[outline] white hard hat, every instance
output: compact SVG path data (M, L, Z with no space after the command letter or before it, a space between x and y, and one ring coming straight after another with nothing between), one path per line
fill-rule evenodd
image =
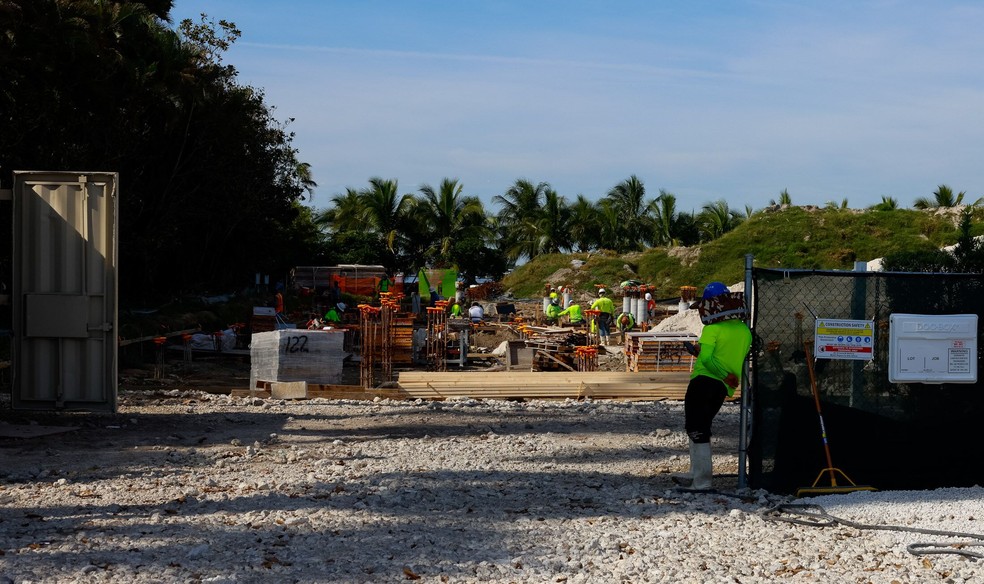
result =
M652 300L652 296L650 293L646 293L645 296L645 298L648 302L648 300Z
M598 294L600 295L604 295L606 292L607 291L603 288L601 288L598 290Z

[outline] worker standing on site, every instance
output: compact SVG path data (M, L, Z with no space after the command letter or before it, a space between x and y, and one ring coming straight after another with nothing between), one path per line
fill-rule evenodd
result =
M462 318L462 311L461 306L458 300L456 298L450 307L450 318Z
M656 313L656 303L653 298L652 293L645 293L646 309L646 322L651 323L654 321Z
M606 296L606 291L603 287L598 290L598 298L591 304L591 310L597 310L601 313L598 319L598 330L600 338L600 344L608 344L610 340L610 328L613 320L614 304L612 300Z
M693 351L696 357L685 397L685 427L690 443L690 474L673 478L676 483L695 489L705 490L711 488L713 471L710 444L712 422L726 398L734 395L735 390L740 384L744 364L751 346L752 334L743 319L747 314L743 293L732 293L722 282L712 282L706 286L701 299L690 306L699 311L704 327L698 342Z
M377 285L377 290L378 294L386 293L389 292L392 284L388 274L384 273L384 275L380 279Z
M276 290L274 302L275 302L275 311L277 315L281 316L285 316L285 305L283 292L284 290L284 285L281 281L276 284Z

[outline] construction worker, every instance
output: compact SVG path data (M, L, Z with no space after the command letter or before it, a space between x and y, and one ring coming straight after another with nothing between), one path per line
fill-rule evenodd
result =
M603 287L598 290L598 298L591 304L591 310L597 310L601 312L598 321L598 329L600 340L600 344L608 344L610 340L610 327L613 320L614 304L612 300L606 296L606 291Z
M343 303L340 302L329 308L325 315L324 320L326 324L335 325L342 323L342 315L346 307Z
M476 301L474 301L469 309L469 316L472 323L481 323L484 318L484 310L480 304Z
M278 282L276 286L276 290L274 302L275 302L275 311L277 315L283 316L285 313L285 306L283 292L285 288L283 282Z
M711 488L712 476L712 462L710 444L712 422L726 398L732 396L739 385L745 360L750 349L752 338L750 330L742 319L747 314L742 293L733 293L721 282L712 282L705 287L702 298L690 306L699 310L704 327L694 352L697 356L685 397L685 428L690 441L690 475L673 478L677 483L695 489L705 490Z
M549 324L557 324L562 311L559 304L559 298L555 296L556 292L551 294L555 295L550 300L549 305L548 303L545 314L546 322Z
M622 312L616 320L617 327L623 334L628 331L635 327L635 319L633 315L629 312Z
M457 299L456 299L450 307L450 314L451 318L461 318L462 314L462 310L460 304Z
M569 307L562 311L561 311L559 316L569 316L569 324L575 326L581 326L585 323L583 313L580 305L572 303Z
M379 294L389 292L392 283L389 277L389 275L384 273L382 277L378 282L377 287L377 291Z

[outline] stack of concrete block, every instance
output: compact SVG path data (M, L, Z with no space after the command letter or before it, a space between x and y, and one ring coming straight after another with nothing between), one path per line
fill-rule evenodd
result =
M278 330L253 334L250 349L251 364L250 387L256 388L258 382L280 382L303 381L313 384L340 384L342 377L343 360L349 355L343 350L344 330L296 330Z

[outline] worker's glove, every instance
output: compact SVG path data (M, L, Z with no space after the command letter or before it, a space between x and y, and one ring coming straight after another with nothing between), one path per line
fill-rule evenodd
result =
M740 379L733 373L728 373L728 374L723 381L728 387L733 388L737 388L740 384Z

